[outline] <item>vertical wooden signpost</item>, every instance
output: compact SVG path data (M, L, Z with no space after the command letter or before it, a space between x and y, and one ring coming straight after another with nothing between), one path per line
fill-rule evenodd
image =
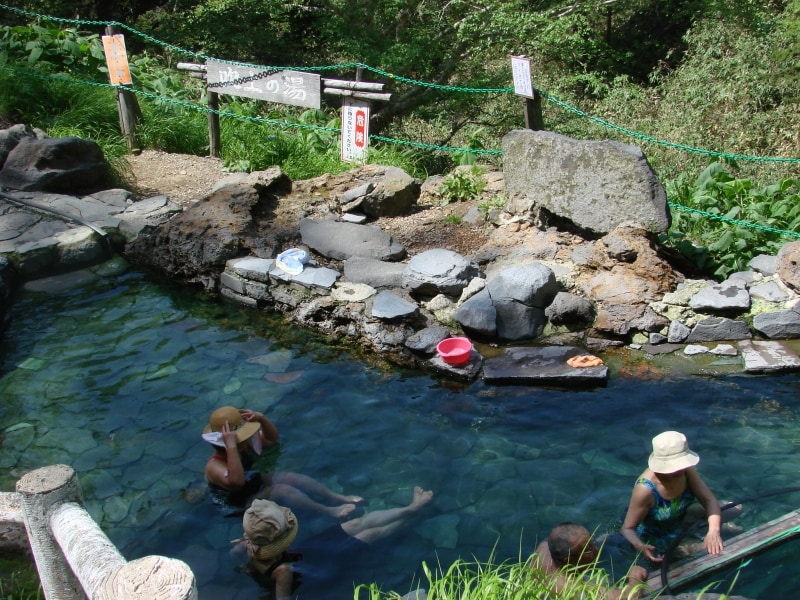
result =
M140 118L141 114L135 95L129 90L124 87L133 84L127 59L124 36L118 32L118 28L109 25L102 39L108 68L110 83L117 86L117 100L121 132L126 137L129 149L135 149L139 147L136 138L136 121Z
M241 65L213 60L208 60L205 65L189 63L178 63L177 69L189 71L191 76L202 78L206 80L209 113L208 117L209 129L209 152L211 156L220 157L219 93L296 106L319 109L321 105L320 82L319 75L300 71L273 69L263 67Z
M544 126L541 109L541 97L536 92L532 85L530 66L530 60L524 56L512 56L511 59L513 80L515 93L523 97L526 128L534 130L543 130Z
M323 79L323 93L343 97L342 105L341 132L341 161L346 162L364 162L367 155L369 136L370 101L387 101L391 100L391 94L382 92L384 84L380 83L360 81L361 72L359 67L355 81L347 80Z

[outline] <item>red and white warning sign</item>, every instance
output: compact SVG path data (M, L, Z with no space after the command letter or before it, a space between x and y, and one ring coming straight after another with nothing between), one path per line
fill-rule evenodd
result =
M342 110L341 160L347 162L359 162L365 160L368 146L369 133L368 129L369 121L369 102L348 98L344 98Z

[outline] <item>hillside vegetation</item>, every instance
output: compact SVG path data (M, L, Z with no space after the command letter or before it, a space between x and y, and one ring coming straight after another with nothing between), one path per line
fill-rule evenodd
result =
M3 9L0 64L11 83L0 90L0 113L7 121L31 123L55 135L79 135L99 141L124 176L127 144L120 134L113 89L108 83L100 36L109 20L123 24L137 98L143 114L137 135L141 146L172 152L203 154L208 152L204 86L175 68L178 61L203 62L206 56L241 63L312 70L326 77L353 79L359 66L362 79L384 83L392 101L372 105L370 161L395 164L418 176L449 172L457 163L502 164L500 139L508 130L524 127L522 100L511 91L510 55L529 56L534 85L542 97L544 128L580 139L613 139L642 147L667 188L670 201L700 212L673 210L675 225L665 240L693 257L703 269L722 275L742 267L753 254L773 252L800 230L797 175L800 74L800 0L761 2L754 0L584 0L573 1L491 0L480 3L446 0L228 0L184 1L129 0L118 2L28 0ZM339 160L338 100L324 95L322 110L305 110L222 95L222 159L229 170L255 170L278 164L294 179L350 168Z

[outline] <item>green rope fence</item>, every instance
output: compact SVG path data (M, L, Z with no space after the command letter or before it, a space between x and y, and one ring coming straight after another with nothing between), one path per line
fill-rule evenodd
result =
M514 89L510 87L496 88L479 88L456 86L420 81L395 74L358 62L321 66L294 67L266 66L215 58L165 42L120 22L62 18L44 15L0 4L0 9L30 18L47 20L72 25L118 27L152 43L177 53L205 61L211 60L236 66L284 70L288 69L323 72L356 69L361 68L383 77L409 85L450 92L467 93L498 94L513 93ZM722 159L767 163L800 164L800 158L750 156L703 149L658 139L614 124L585 112L537 89L536 93L550 102L566 111L627 136L649 143L691 153ZM341 129L289 122L258 117L252 117L215 109L126 87L125 89L143 97L179 106L186 109L214 113L220 116L281 127L340 133ZM402 145L432 151L494 156L502 156L502 150L463 148L436 145L396 139L378 135L369 135L370 139L384 143ZM800 233L765 226L722 216L668 201L668 206L676 210L695 214L734 225L800 239ZM121 86L44 75L0 66L0 70L14 73L18 75L49 79L81 85L116 88Z

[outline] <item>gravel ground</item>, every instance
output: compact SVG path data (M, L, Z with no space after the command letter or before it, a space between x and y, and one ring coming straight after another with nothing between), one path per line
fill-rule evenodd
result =
M378 219L375 224L392 235L413 255L432 248L446 248L467 256L485 244L496 230L494 226L482 223L475 225L460 220L478 201L471 201L439 206L428 204L416 205L410 214L398 217ZM216 158L166 153L153 150L145 150L140 154L127 157L134 180L134 193L141 199L163 194L182 206L188 206L209 193L214 184L228 174L223 169L222 161ZM296 215L304 211L298 211L298 203L305 202L305 195L283 197L277 211Z

